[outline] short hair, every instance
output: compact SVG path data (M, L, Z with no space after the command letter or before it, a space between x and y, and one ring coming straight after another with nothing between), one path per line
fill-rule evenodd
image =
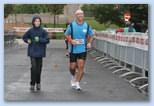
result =
M83 10L79 9L77 11L76 9L75 15L79 13L84 13Z

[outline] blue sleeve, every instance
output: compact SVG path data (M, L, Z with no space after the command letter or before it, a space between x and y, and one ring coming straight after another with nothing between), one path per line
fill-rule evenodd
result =
M22 38L25 43L28 43L28 39L30 39L30 30L28 30L23 36Z
M93 30L89 25L88 36L93 36L94 35L94 31Z
M40 43L49 43L49 39L48 34L44 29L43 33L43 37L40 37Z
M68 36L71 35L71 28L69 24L68 26L64 34L66 35L64 36Z

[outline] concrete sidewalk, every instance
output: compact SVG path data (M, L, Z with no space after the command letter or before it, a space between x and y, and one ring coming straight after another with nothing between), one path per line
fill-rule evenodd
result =
M69 59L65 56L66 51L65 49L65 45L63 40L54 40L48 45L47 52L47 56L48 57L44 58L43 64L42 79L42 91L38 93L32 93L29 91L30 71L30 60L27 56L27 50L26 46L23 46L19 48L13 48L11 49L5 48L5 72L4 70L5 77L4 75L5 81L4 95L5 100L10 101L10 100L21 101L104 101L102 102L114 101L123 102L148 101L148 97L138 92L138 91L123 80L118 77L107 70L102 66L94 61L90 56L88 56L85 69L85 74L81 83L81 87L83 88L83 92L78 92L71 89L70 84L70 76L68 66Z

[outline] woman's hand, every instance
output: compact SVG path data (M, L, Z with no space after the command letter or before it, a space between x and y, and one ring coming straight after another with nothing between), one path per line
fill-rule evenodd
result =
M27 40L28 44L31 44L33 42L29 39Z

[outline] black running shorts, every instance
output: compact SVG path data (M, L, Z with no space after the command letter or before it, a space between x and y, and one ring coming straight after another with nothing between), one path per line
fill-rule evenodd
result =
M86 58L87 52L82 52L84 53L70 53L70 62L77 62L78 59L86 60Z

